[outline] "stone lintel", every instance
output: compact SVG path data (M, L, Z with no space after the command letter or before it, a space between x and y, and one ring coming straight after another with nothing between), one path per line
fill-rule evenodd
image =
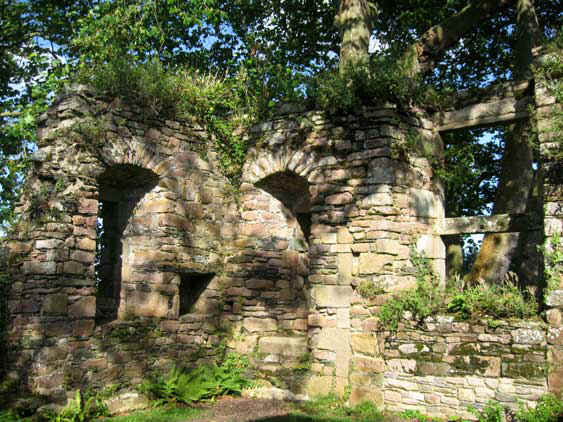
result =
M489 126L499 123L506 123L530 117L529 105L533 103L533 97L525 94L531 83L526 80L499 84L474 91L461 92L456 95L454 109L436 112L434 118L438 131L445 131L471 127Z
M531 218L527 215L521 214L496 214L498 215L448 218L443 219L441 224L438 229L439 235L451 235L464 234L485 233L517 232L539 230L542 228L536 223L533 223Z

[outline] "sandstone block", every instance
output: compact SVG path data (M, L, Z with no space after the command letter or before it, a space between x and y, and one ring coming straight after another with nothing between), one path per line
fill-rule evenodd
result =
M563 290L551 290L549 294L546 299L546 303L548 306L557 307L563 307Z
M58 247L62 244L63 244L63 241L58 239L47 239L43 240L37 240L35 244L36 249L54 249Z
M522 344L536 345L545 342L545 336L542 330L534 329L527 329L523 328L516 330L512 331L512 335L515 343Z
M250 317L244 319L243 326L247 331L251 332L262 332L273 331L277 330L277 322L275 319L267 318L258 318Z
M388 255L379 254L373 253L361 253L359 260L359 270L360 274L372 274L382 272L384 269L384 267L392 262L392 257Z
M82 249L88 251L95 251L96 245L96 241L92 239L88 238L79 238L76 244L77 248Z
M92 335L95 327L95 323L93 319L87 320L78 320L74 322L73 332L73 336L78 337L88 337Z
M554 327L561 327L563 322L563 317L562 313L560 309L551 309L546 312L546 314L547 320L550 325Z
M337 233L337 240L339 244L350 244L354 242L354 241L353 237L349 231L346 227L339 227Z
M46 275L55 274L57 269L56 262L52 261L47 261L43 262L37 261L24 261L22 270L24 274L39 274Z
M379 349L377 337L373 335L365 334L353 334L351 337L351 343L352 349L354 353L358 353L370 356L375 356L379 355Z
M94 318L96 311L96 296L88 296L79 299L75 302L69 307L69 315L73 318Z
M344 193L340 193L332 195L326 197L325 202L330 205L342 205L351 203L353 200L352 194L349 192L342 192Z
M444 218L445 215L443 202L438 195L426 190L410 188L409 193L409 205L411 208L414 215L419 217L436 218Z
M376 406L381 407L384 403L384 395L382 389L372 388L358 387L352 389L349 399L349 405L354 406L359 404L365 401L373 402Z
M68 305L68 296L65 294L53 294L45 297L43 302L42 309L43 314L53 315L62 314L66 314Z
M98 201L93 199L81 198L80 198L78 202L78 212L82 214L97 214L98 212Z
M361 371L371 373L380 373L384 372L385 368L385 361L381 358L372 358L357 356L355 356L352 360L354 367Z
M353 255L350 253L342 253L337 255L337 261L339 277L339 284L349 285L352 281L353 265Z
M148 408L150 404L149 400L144 396L136 392L126 392L118 395L118 396L109 398L104 402L107 407L109 413L112 415L120 414Z
M152 292L132 291L128 293L126 300L126 306L127 310L137 316L156 317L164 318L167 314L169 309L168 302L168 298L157 292Z
M307 353L308 348L307 343L307 337L262 337L259 341L259 350L264 353L268 353L299 357Z
M313 300L318 307L349 307L353 293L351 286L330 286L314 285L311 293Z

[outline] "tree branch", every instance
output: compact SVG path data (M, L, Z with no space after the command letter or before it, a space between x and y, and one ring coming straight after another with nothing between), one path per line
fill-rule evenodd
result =
M404 57L411 75L429 70L433 67L435 59L446 49L453 45L478 23L514 2L514 0L481 0L468 4L465 8L458 13L450 17L443 22L428 29L420 38L417 42L409 47Z

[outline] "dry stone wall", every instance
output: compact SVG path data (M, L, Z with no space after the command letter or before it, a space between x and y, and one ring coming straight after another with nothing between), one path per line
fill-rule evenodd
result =
M467 406L482 407L492 400L515 410L520 404L531 406L548 391L546 377L548 366L546 357L547 347L547 331L545 324L537 322L501 322L497 321L457 322L452 317L440 316L433 318L427 318L421 326L408 321L395 333L379 333L383 338L384 346L383 355L385 363L382 386L385 404L389 409L400 410L411 409L437 416L460 416L471 419L475 416L467 411Z

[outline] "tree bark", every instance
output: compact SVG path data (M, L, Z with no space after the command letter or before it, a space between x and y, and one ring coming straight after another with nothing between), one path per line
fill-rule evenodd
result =
M528 198L533 188L534 177L533 162L533 146L535 142L530 119L520 121L512 125L510 134L505 141L505 149L502 161L502 169L492 214L505 213L527 213ZM471 272L467 275L467 281L471 284L479 282L489 284L502 281L517 258L520 233L499 233L486 235L483 240L480 253L477 257ZM514 79L523 79L531 76L532 50L539 38L539 27L532 0L517 0L517 36L515 48L515 60Z
M465 34L481 21L512 3L515 0L481 0L469 4L461 11L447 19L443 22L430 28L421 36L417 42L409 47L403 58L408 73L412 76L420 72L428 70L432 68L437 57L446 49L453 45Z
M371 21L374 15L374 5L370 4L367 0L341 0L339 6L339 11L336 20L337 26L341 29L342 35L340 51L340 71L344 70L351 65L368 61L369 55L369 43L372 30L372 26Z

